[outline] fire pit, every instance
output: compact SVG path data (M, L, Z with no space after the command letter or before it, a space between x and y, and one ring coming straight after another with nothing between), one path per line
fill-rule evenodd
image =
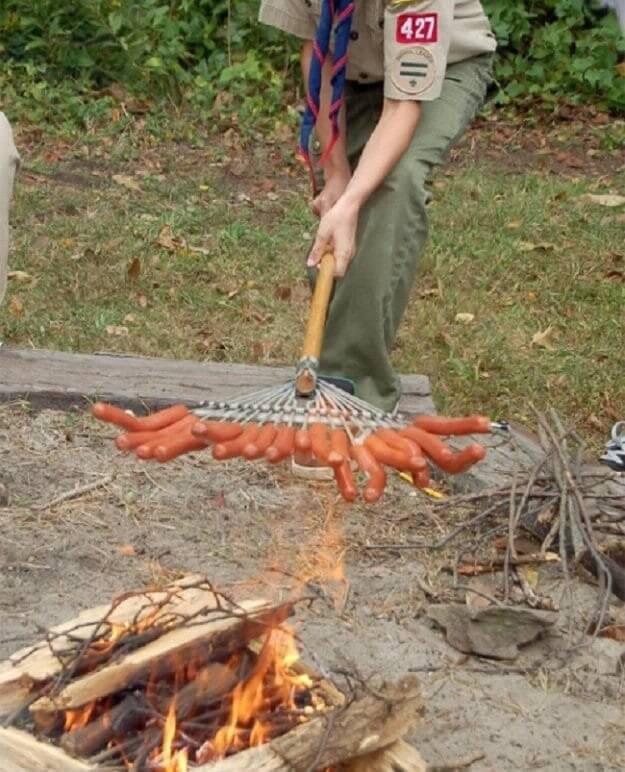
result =
M153 770L157 772L185 772L189 770L291 770L396 769L417 770L424 768L416 751L398 740L419 717L422 705L416 680L355 691L348 695L300 662L295 636L285 621L294 612L294 603L276 605L260 599L237 603L220 592L204 577L189 577L164 589L126 593L108 606L91 609L49 633L45 641L16 654L0 667L0 713L7 728L0 730L0 756L15 772L93 770Z

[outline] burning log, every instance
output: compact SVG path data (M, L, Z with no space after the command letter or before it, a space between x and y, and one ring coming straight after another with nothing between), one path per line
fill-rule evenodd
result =
M216 651L223 655L242 648L266 629L268 623L273 620L284 621L289 612L288 607L284 607L278 611L264 600L243 602L237 611L237 616L227 616L200 624L189 625L175 629L116 662L94 671L71 683L55 697L42 697L31 706L31 711L52 712L77 708L147 679L149 675L160 677L168 674L186 657L193 657L199 642L208 647L213 657ZM206 601L202 600L191 606L189 616L197 614L202 603L206 606Z
M56 677L62 672L69 653L75 651L76 645L94 638L99 633L104 634L107 628L123 628L132 623L139 624L154 615L153 623L187 613L189 606L203 597L207 603L214 603L214 598L198 576L189 576L164 590L146 591L138 594L134 593L123 596L109 605L104 605L86 610L70 621L52 628L46 640L17 652L8 661L0 664L0 717L6 716L23 706L38 685Z
M80 757L90 757L105 746L115 735L127 735L140 725L146 714L155 712L145 700L131 693L120 704L80 729L73 732L67 732L61 737L60 744L70 754ZM220 664L213 664L202 669L193 681L183 687L175 696L176 718L178 724L184 721L193 710L203 705L210 705L226 696L236 685L242 674ZM166 715L171 698L162 699L159 707L161 712ZM156 739L160 739L160 731Z
M170 588L157 595L143 592L129 595L107 609L98 622L93 611L85 614L86 624L66 625L45 642L54 662L43 660L41 646L13 658L10 666L26 676L21 683L14 672L0 680L6 705L19 706L8 721L46 739L42 742L21 732L0 733L0 758L9 772L74 772L103 769L99 764L173 772L191 769L219 772L277 772L295 769L329 769L342 772L414 772L421 769L417 752L397 741L419 718L423 707L417 682L413 679L373 689L363 687L349 698L300 662L294 636L283 623L292 612L293 604L272 607L260 600L235 604L213 589L206 580L196 580L191 586ZM110 618L131 599L125 623L113 625ZM32 680L33 671L55 673L45 681ZM9 684L14 683L19 699L10 693ZM24 711L24 695L31 708Z
M194 772L291 772L295 769L322 769L335 766L350 760L358 760L359 765L353 768L359 772L381 769L393 772L392 757L397 751L390 752L387 767L366 766L367 758L374 753L372 763L378 764L383 754L377 753L393 745L418 722L424 709L418 682L415 678L407 678L397 684L387 684L373 692L365 692L347 704L296 728L267 744L227 758L216 765L210 764L197 767ZM411 767L409 772L418 772L419 766ZM407 758L407 751L403 747L403 756Z

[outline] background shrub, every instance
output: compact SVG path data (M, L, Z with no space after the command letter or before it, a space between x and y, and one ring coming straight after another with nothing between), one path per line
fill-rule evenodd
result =
M257 23L259 0L40 0L3 0L0 6L0 106L11 103L36 121L104 114L107 90L115 83L140 98L182 100L207 113L220 93L227 93L226 107L237 111L242 118L279 113L285 84L294 84L295 42ZM619 63L625 53L625 41L612 14L598 10L590 0L483 0L501 45L497 68L500 103L530 99L551 103L564 99L575 102L592 102L617 112L625 112L625 75Z

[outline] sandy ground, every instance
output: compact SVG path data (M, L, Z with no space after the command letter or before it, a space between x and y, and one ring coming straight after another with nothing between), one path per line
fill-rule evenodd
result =
M288 573L309 576L322 597L310 611L300 613L299 626L303 640L327 670L349 667L368 677L377 672L395 678L415 670L421 677L427 709L423 724L410 738L429 762L438 765L482 755L470 768L476 772L514 770L616 770L625 768L625 721L623 671L619 664L625 644L601 638L592 647L565 654L565 635L561 628L523 650L517 662L501 664L462 655L447 644L443 633L425 617L430 603L463 598L450 589L450 574L443 570L449 556L407 551L376 550L376 544L416 539L433 540L453 526L455 514L434 512L428 499L396 479L383 502L369 509L338 504L329 485L295 482L286 471L247 464L217 465L204 453L164 466L144 465L120 456L111 445L112 432L81 415L50 412L31 414L24 405L0 406L0 482L7 492L0 499L0 655L5 656L40 637L42 629L75 616L83 608L108 601L117 592L169 580L187 572L202 572L223 588L245 594L277 593L289 584ZM541 592L557 596L561 591L553 567L540 574ZM592 604L594 589L579 582L575 592L579 608ZM98 486L77 497L54 504L57 496L95 482ZM344 561L347 582L328 581L329 575Z

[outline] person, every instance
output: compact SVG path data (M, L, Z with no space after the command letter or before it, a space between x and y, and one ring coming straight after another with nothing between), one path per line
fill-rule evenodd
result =
M11 127L4 113L0 112L0 304L3 300L6 292L8 265L9 229L9 209L14 180L19 163L19 156L15 147Z
M261 0L259 21L301 38L301 67L307 86L307 108L302 123L299 152L312 169L315 155L323 172L312 206L319 219L315 240L306 265L314 270L327 250L333 251L336 261L336 284L328 315L320 363L321 374L350 381L357 396L391 413L400 399L400 381L391 364L391 349L411 291L428 232L426 183L434 168L443 163L452 145L459 139L484 102L489 85L496 42L480 0Z

